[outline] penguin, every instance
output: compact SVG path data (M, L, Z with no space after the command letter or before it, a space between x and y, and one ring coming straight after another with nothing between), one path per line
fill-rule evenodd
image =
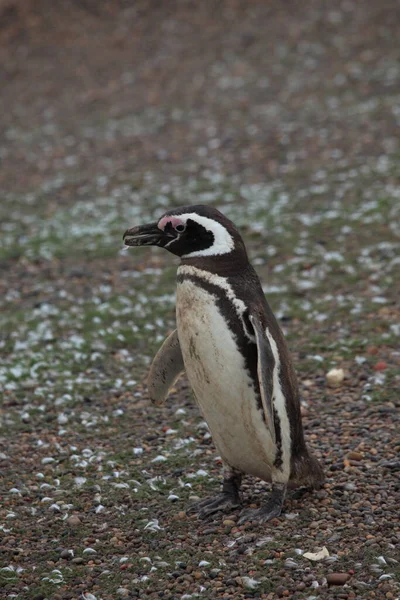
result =
M188 513L197 513L201 519L221 510L230 510L241 505L240 485L244 475L251 475L271 484L271 492L258 509L243 509L238 522L266 522L280 515L288 487L319 488L324 480L323 470L306 445L302 424L298 386L292 361L282 332L264 295L259 278L249 261L242 237L232 222L215 208L207 205L192 205L167 211L156 222L127 229L123 235L124 243L129 246L160 246L180 258L177 274L176 309L177 328L165 341L153 360L148 379L149 396L155 404L162 405L175 381L184 370L223 463L222 491L216 496L204 499L188 509Z

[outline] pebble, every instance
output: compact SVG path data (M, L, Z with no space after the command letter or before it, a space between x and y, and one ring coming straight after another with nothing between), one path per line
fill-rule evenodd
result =
M79 526L82 522L80 518L76 515L71 515L67 520L68 526L69 524L72 528L73 527Z
M81 557L75 557L77 558L73 558L71 562L78 565L84 563L84 559Z
M345 484L344 485L344 489L347 491L354 491L358 488L357 487L354 483L350 482Z
M340 386L344 379L344 370L340 368L338 369L334 368L329 371L326 375L327 382L329 387L335 388Z
M378 354L379 350L379 348L375 345L371 345L369 346L368 346L366 351L368 355L374 355Z
M359 452L353 451L352 451L348 453L347 457L349 460L360 461L363 459L363 454Z
M218 529L215 527L211 527L203 530L203 535L209 535L214 534L218 532Z
M376 371L381 371L386 369L388 364L383 361L380 361L374 365L373 369Z
M230 519L226 519L223 521L223 525L228 526L234 526L236 525L235 521L234 521Z
M298 582L296 589L299 591L301 591L305 589L306 588L306 584L304 582L300 582L299 584Z
M350 579L350 575L348 573L340 572L338 573L331 573L327 575L327 581L328 585L343 585Z

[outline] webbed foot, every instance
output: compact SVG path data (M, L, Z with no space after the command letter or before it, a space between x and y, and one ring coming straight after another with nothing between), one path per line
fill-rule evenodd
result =
M312 492L313 488L310 486L302 486L291 492L290 497L293 500L300 500L306 495Z
M224 493L222 493L214 497L205 499L195 504L188 508L187 514L193 514L197 513L199 518L203 519L219 511L224 510L237 508L240 504L240 499L238 494L237 497Z
M282 509L286 493L286 484L273 484L271 494L268 499L267 502L258 509L248 509L242 512L242 514L238 522L239 525L253 521L260 523L264 523L272 519L280 516Z
M242 478L241 474L233 469L226 467L222 489L222 493L214 497L205 499L195 504L188 508L187 514L193 514L197 513L199 518L205 518L221 510L233 509L238 507L241 503L239 492Z

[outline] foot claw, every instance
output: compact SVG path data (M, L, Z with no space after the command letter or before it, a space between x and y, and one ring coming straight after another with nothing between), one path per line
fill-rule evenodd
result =
M203 519L219 511L228 509L232 509L237 508L240 504L240 500L232 497L226 494L221 494L221 495L211 498L206 499L195 504L190 507L186 511L188 515L197 513L199 518Z
M238 522L239 525L243 524L249 521L255 521L259 523L264 523L274 518L279 517L281 513L286 492L286 484L274 483L273 482L271 494L266 503L259 508L254 510L250 509L243 512L241 517Z
M281 512L281 506L276 505L273 507L263 506L258 509L250 509L243 511L242 515L239 520L237 524L241 525L247 522L256 522L261 524L266 522L272 519L280 516Z
M301 487L293 491L290 496L292 500L297 500L301 499L307 494L313 491L311 487L303 486L301 486Z

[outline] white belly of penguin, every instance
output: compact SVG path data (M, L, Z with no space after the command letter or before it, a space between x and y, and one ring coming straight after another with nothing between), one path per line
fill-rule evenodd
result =
M276 450L274 443L263 420L262 410L257 406L257 398L242 355L239 350L233 335L215 302L214 297L188 279L178 285L177 294L177 321L178 333L187 376L217 448L223 460L232 467L267 481L271 479Z

